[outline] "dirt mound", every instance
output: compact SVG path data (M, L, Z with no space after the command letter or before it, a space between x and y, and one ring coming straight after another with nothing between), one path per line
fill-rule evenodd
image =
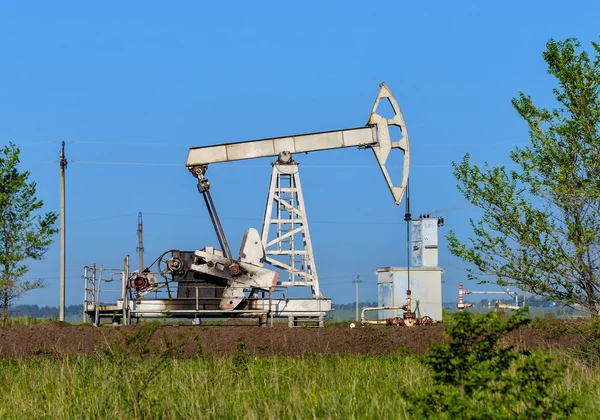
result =
M161 346L163 331L173 340L180 342L185 353L193 357L196 353L198 340L202 345L205 355L224 356L235 354L237 343L243 341L249 353L256 355L283 355L298 356L308 354L357 354L380 355L407 351L423 353L431 343L443 342L443 329L441 325L410 328L372 327L350 329L346 325L323 328L288 328L286 323L277 323L271 328L261 328L254 326L186 326L166 325L160 327L153 341L153 346ZM135 326L104 327L75 326L56 322L25 326L0 328L0 357L20 357L34 355L51 355L94 354L101 353L118 333L131 334L135 331ZM586 341L582 334L549 332L530 328L523 328L510 334L505 343L521 349L556 349L580 346Z

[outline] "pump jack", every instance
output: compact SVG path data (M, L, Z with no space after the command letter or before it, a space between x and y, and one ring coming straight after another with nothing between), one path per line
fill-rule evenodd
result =
M168 250L157 259L155 273L163 277L164 282L157 281L150 268L128 274L129 304L122 303L133 316L162 316L166 313L174 316L197 317L220 316L257 316L265 324L266 316L288 317L290 327L296 325L299 320L316 317L322 326L325 314L331 307L331 300L323 297L320 288L299 174L298 162L293 159L298 154L352 147L372 150L396 205L401 203L407 187L410 161L409 137L404 119L398 104L386 84L382 83L366 125L362 127L190 148L186 165L195 179L213 225L220 249L208 247L194 251ZM245 232L238 259L232 254L213 199L207 173L209 166L213 164L275 156L261 235L252 227ZM400 149L404 155L402 179L396 185L391 178L385 165L392 149ZM285 295L280 299L272 299L274 290L297 286L311 287L311 299L292 299ZM387 99L395 115L389 120L377 113L380 101ZM170 299L148 299L147 295L163 289L168 292ZM389 126L399 127L401 139L391 139ZM284 273L286 278L279 280L279 272L265 267L265 263ZM172 283L177 283L177 298L171 298Z

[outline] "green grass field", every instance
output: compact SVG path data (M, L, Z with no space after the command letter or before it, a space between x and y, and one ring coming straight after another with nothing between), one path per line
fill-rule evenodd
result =
M380 357L354 356L250 357L241 355L231 358L167 359L142 362L134 362L106 357L79 356L54 359L41 355L37 358L0 360L0 418L76 419L97 418L236 418L259 419L331 418L348 419L411 418L411 409L402 398L402 390L432 386L430 373L412 354ZM563 354L558 357L570 366L561 383L555 384L576 396L580 406L572 418L586 419L600 418L600 379L598 366L590 366L577 357Z
M163 335L162 346L148 347L150 340L155 333L159 333L159 323L145 323L128 334L103 343L99 356L57 356L55 352L41 348L34 352L35 356L0 360L0 419L160 418L175 419L199 418L292 419L316 418L335 419L411 419L419 417L406 399L406 393L421 396L436 389L433 371L423 363L422 357L399 349L398 354L383 356L361 355L317 355L305 352L302 357L280 356L250 356L243 341L238 341L235 357L206 357L201 341L182 332L175 340ZM551 399L566 393L577 405L569 419L600 419L600 349L597 330L584 345L577 349L545 351L554 358L554 364L566 367L563 374L549 383ZM578 323L557 324L537 317L530 327L558 334L580 331L584 324ZM197 357L184 357L179 346L194 339ZM507 418L505 394L499 392L500 402L496 418ZM512 398L512 418L532 418L523 416L519 400ZM467 401L475 407L486 404L484 393ZM538 392L539 381L521 389L526 392ZM448 315L449 326L458 315ZM474 315L473 319L485 320L484 315ZM26 325L32 320L22 320L16 324ZM593 322L586 325L596 328L599 323ZM535 381L538 375L536 371L531 379Z

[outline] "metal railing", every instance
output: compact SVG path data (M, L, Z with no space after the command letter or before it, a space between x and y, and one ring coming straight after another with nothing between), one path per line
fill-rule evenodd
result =
M136 290L130 283L129 256L125 256L124 268L107 268L103 266L90 265L84 267L84 307L83 322L90 322L95 326L100 325L101 319L107 317L120 318L122 323L126 325L130 323L132 317L167 317L207 315L212 316L232 314L236 316L247 315L251 317L267 316L271 313L272 291L258 291L245 298L245 308L235 310L223 310L219 308L225 286L219 286L211 284L190 284L186 282L185 287L191 292L189 297L172 297L173 281L158 281L141 290ZM210 289L215 291L214 296L207 296L203 293L203 289ZM162 276L158 273L144 273L144 275L153 274L157 279Z
M91 321L94 326L99 326L101 316L105 312L111 312L115 313L120 310L120 316L124 325L129 323L128 315L127 282L129 275L129 256L125 256L125 261L124 268L120 269L114 268L96 267L96 265L88 266L84 266L84 280L83 323ZM107 284L118 284L118 288L107 288L103 286ZM93 317L89 316L91 312L95 315Z
M279 285L271 290L252 289L249 295L246 287L237 286L245 292L232 293L231 296L244 296L241 304L234 309L220 309L225 290L234 287L196 281L174 281L162 273L155 272L129 273L129 255L124 260L124 268L109 268L93 265L84 267L84 321L91 321L94 326L100 325L102 319L112 318L113 321L119 321L126 325L131 323L131 319L152 318L192 318L200 322L200 318L259 318L259 325L266 325L275 318L288 317L288 323L313 318L321 325L325 318L325 314L330 308L330 299L289 298L288 287ZM138 275L146 277L137 290L135 280Z

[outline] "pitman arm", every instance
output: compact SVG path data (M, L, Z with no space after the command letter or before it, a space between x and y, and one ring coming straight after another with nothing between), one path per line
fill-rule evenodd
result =
M386 84L382 83L366 127L355 128L324 132L304 134L224 144L191 148L188 155L186 166L192 169L196 167L204 167L213 163L278 156L282 153L304 153L350 147L372 148L396 204L400 204L404 195L408 181L410 160L409 137L402 113L395 99ZM392 147L402 150L404 154L404 160L402 180L399 185L395 185L389 175L386 165ZM387 119L376 113L381 99L387 99L395 113L393 118ZM402 138L392 142L389 130L390 125L399 127L402 134Z

